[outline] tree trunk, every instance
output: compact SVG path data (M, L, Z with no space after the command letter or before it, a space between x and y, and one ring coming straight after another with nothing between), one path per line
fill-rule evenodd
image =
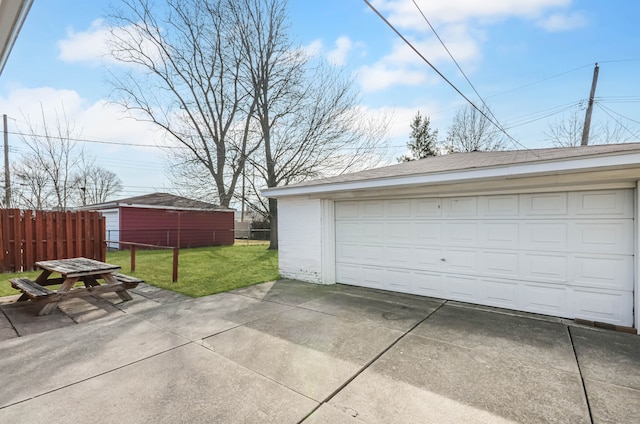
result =
M277 203L277 199L273 198L269 198L269 208L270 230L270 241L269 250L278 250L278 220Z

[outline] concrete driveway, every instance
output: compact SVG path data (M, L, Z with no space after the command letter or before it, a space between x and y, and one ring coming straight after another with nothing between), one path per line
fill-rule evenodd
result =
M29 305L15 303L13 298L0 301L0 423L257 423L512 423L637 423L640 416L640 336L578 326L570 321L460 303L338 285L324 286L281 280L204 298L190 299L146 286L137 289L132 302L120 303L116 296L101 300L77 300L63 304L63 311L48 317L35 317Z

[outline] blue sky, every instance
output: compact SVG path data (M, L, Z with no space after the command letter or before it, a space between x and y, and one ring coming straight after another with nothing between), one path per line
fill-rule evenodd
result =
M422 10L501 123L516 140L527 148L550 147L544 134L549 122L563 118L588 97L594 62L600 62L600 73L596 95L601 106L594 109L594 120L603 121L615 118L631 130L622 141L639 141L640 115L640 31L637 27L640 3L634 0L603 1L539 0L460 0L436 1L416 0ZM123 118L118 108L107 101L109 90L101 57L105 28L102 19L110 1L35 0L0 80L0 111L10 117L9 124L18 130L27 118L37 121L41 105L49 117L63 106L79 138L149 145L156 145L158 134L147 126ZM431 117L432 125L444 137L456 108L464 104L464 100L421 60L361 0L289 0L292 38L311 53L321 55L354 76L365 113L391 116L388 147L380 152L390 161L404 153L411 119L417 111ZM95 155L100 163L117 173L124 183L123 197L172 188L164 174L164 154L156 148L83 143L87 151ZM374 0L373 4L448 78L474 102L480 102L438 42L411 0ZM19 138L10 138L12 155L21 151Z

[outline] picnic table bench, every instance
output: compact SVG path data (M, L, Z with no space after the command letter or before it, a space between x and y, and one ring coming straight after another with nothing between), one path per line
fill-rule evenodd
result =
M124 301L133 300L126 290L135 287L144 280L118 273L122 267L86 258L73 258L67 259L35 262L37 266L44 271L33 281L27 278L14 278L9 280L13 288L20 290L22 294L18 301L30 301L44 305L37 315L48 315L57 307L60 301L70 298L81 297L110 292L114 292ZM46 286L60 284L59 290L50 290ZM59 273L61 277L50 278L54 272ZM75 287L77 282L82 282L84 286ZM99 279L104 280L101 284Z

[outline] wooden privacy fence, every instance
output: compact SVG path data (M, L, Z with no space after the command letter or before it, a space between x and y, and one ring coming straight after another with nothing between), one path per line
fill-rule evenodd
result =
M81 256L102 261L106 260L105 229L105 219L97 212L83 211L73 212L37 211L14 209L0 209L0 272L6 272L27 271L35 269L35 261L70 258Z

